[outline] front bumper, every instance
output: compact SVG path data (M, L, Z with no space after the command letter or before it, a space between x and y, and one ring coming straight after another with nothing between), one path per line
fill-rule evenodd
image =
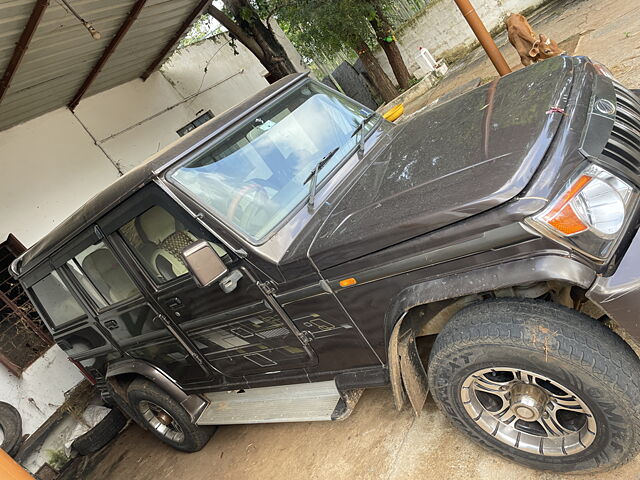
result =
M608 277L601 277L596 280L585 295L603 309L619 326L636 339L640 341L640 229L632 241L614 274Z

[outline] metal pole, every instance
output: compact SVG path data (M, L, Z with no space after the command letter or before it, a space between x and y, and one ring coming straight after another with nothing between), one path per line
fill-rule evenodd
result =
M454 0L467 22L475 34L481 45L501 77L511 72L510 68L472 5L469 0Z

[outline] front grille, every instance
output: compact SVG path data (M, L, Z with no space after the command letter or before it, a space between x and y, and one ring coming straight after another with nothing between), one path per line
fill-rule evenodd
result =
M634 94L618 83L614 82L616 98L616 113L612 132L604 149L602 155L615 162L622 170L627 172L631 178L637 181L640 177L640 101Z

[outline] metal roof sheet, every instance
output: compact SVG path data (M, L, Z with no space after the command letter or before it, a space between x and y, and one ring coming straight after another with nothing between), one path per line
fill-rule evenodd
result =
M50 0L50 5L45 11L43 17L0 105L0 131L66 105L70 102L101 56L135 4L135 0L68 0L81 17L90 22L102 35L101 40L94 40L86 29L59 0ZM139 15L85 95L90 96L139 77L160 54L163 48L198 5L201 0L147 0ZM37 0L8 0L0 3L0 78L4 72Z

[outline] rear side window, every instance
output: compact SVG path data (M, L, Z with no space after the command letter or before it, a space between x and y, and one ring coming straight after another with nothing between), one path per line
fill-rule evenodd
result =
M72 273L100 309L137 296L140 292L113 254L103 242L99 242L83 251L67 263Z
M98 290L94 284L85 273L75 257L67 262L67 264L73 276L76 278L83 289L91 298L96 306L100 309L109 305L103 295Z
M79 319L85 316L85 312L69 291L62 281L57 272L54 271L43 279L32 286L33 291L52 324L56 328L62 325Z

